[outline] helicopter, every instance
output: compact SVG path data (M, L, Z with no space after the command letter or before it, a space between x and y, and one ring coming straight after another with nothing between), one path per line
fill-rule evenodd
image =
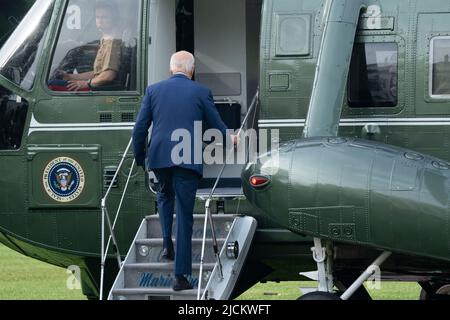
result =
M61 267L78 266L83 293L90 299L103 298L103 288L109 291L119 280L115 277L126 267L120 262L127 250L133 255L138 229L157 215L152 177L137 169L128 143L147 86L169 77L169 58L175 51L188 50L196 56L195 80L211 88L217 109L229 128L237 131L244 127L266 134L275 147L253 162L225 165L205 164L194 213L203 218L206 205L214 217L249 216L258 224L245 246L238 277L226 297L234 298L260 281L295 281L307 279L306 272L314 271L319 283L318 291L304 297L316 299L329 299L342 298L371 298L361 284L379 268L383 280L414 281L422 285L422 299L444 299L450 293L449 130L450 85L447 75L450 51L450 15L447 1L389 0L135 0L111 1L118 10L115 26L120 43L120 69L114 82L80 91L52 85L61 73L82 74L91 70L102 36L97 27L94 0L37 0L0 51L0 177L0 242L21 254ZM103 252L105 217L109 224L114 250ZM167 282L162 275L156 281L148 272L138 271L138 283ZM112 224L104 207L122 209ZM136 255L148 256L149 241L136 248Z

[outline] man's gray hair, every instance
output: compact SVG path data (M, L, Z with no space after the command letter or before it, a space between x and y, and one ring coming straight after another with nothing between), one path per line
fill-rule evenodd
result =
M178 71L186 73L192 73L194 68L195 63L195 59L193 55L190 53L186 51L181 51L172 55L170 62L170 70L173 71Z

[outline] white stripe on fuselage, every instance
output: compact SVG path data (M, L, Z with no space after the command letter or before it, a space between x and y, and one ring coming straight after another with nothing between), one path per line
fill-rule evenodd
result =
M340 119L340 127L363 126L370 124L381 126L450 126L450 118L360 118L356 119ZM307 119L277 119L275 120L259 120L259 128L273 128L296 127L304 127Z
M65 132L88 131L132 131L134 127L135 122L111 123L59 123L57 124L43 123L38 122L32 114L32 117L28 133L30 135L35 132ZM340 124L341 127L364 126L368 124L372 124L382 126L450 126L450 118L360 118L356 119L341 119ZM304 127L307 119L276 119L274 120L259 120L259 128L275 128Z
M42 123L38 122L32 114L32 117L28 133L30 135L35 132L63 132L86 131L112 131L133 130L135 122L111 123L57 123L59 124Z

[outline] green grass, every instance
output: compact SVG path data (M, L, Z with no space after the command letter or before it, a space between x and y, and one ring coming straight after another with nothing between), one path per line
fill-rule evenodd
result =
M274 283L258 284L237 298L240 300L294 300L301 296L300 287L308 288L311 287L317 287L316 282L284 282L280 283ZM420 286L416 283L383 282L381 285L381 290L369 289L368 290L373 300L418 300L420 292Z
M69 290L66 285L69 276L63 268L56 267L22 255L0 244L0 300L75 300L86 299L80 290Z
M64 268L55 267L39 261L24 256L9 249L0 244L0 300L85 300L81 290L69 290L66 285L69 275ZM313 282L284 282L280 283L274 283L258 284L240 296L238 300L292 300L297 299L300 295L299 287L311 287L317 285ZM417 300L420 292L420 287L415 283L388 283L382 283L382 290L369 290L370 294L376 300Z

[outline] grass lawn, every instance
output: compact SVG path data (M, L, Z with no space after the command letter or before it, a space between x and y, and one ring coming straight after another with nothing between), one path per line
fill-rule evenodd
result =
M0 244L0 300L86 300L80 290L71 290L67 289L66 283L70 275L63 268L55 267L19 254ZM300 287L310 287L316 284L313 282L284 282L282 283L274 283L258 284L240 296L238 300L294 300L300 296ZM414 283L382 283L382 291L374 290L369 291L372 297L377 300L417 300L419 295L420 289L418 285Z
M70 275L66 273L65 269L53 266L22 255L0 244L0 300L75 300L86 299L80 290L71 290L67 289L66 282Z
M238 299L249 300L294 300L301 296L300 287L308 288L311 287L317 287L316 282L284 282L280 283L268 283L264 284L260 283L256 285L251 289L241 295ZM381 285L381 290L374 290L368 289L368 290L373 300L418 300L420 293L420 286L416 283L383 282Z

